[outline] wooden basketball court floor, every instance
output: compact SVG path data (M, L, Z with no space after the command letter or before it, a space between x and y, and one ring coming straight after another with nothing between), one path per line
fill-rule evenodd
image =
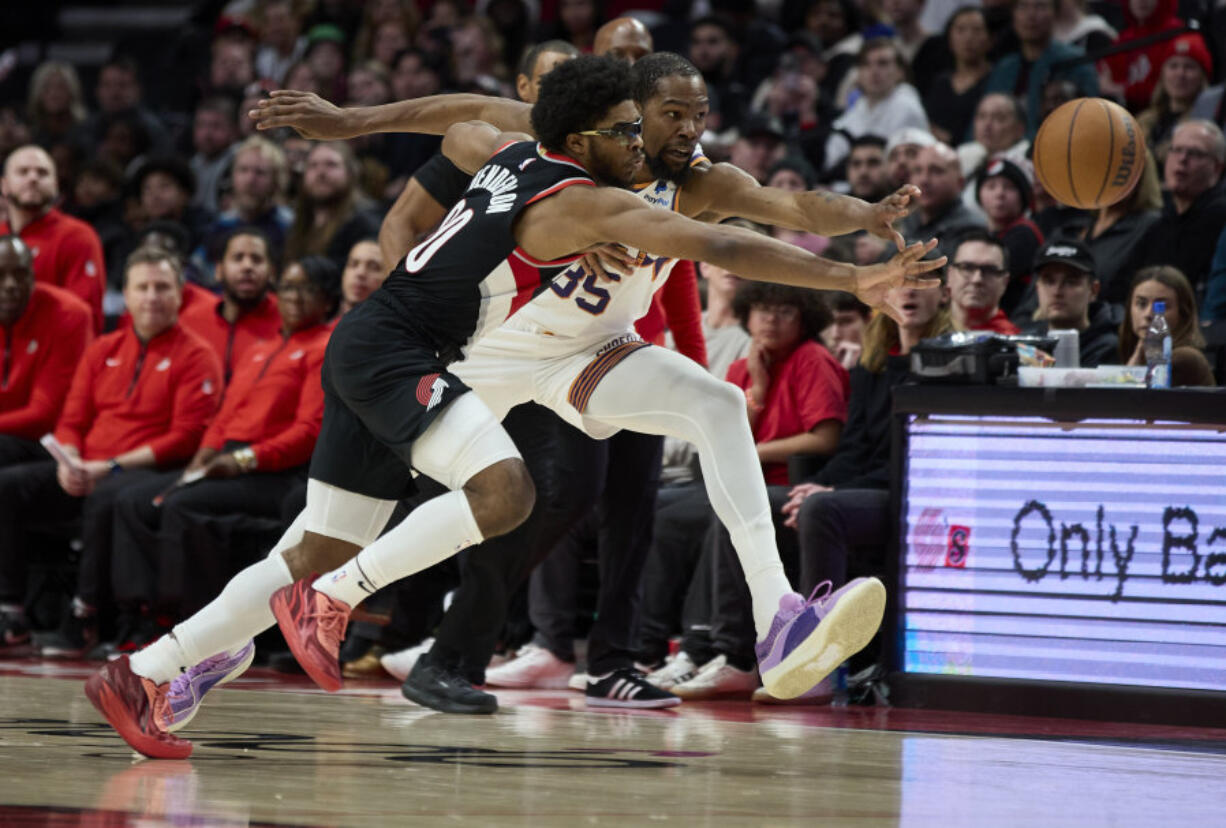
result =
M499 693L502 711L490 717L439 714L404 701L395 682L351 682L340 694L324 694L302 679L259 670L214 693L186 733L195 741L195 753L187 761L141 760L105 725L81 692L90 664L0 661L0 826L365 826L450 824L552 826L617 825L1077 825L1226 825L1226 729L1177 728L876 708L774 708L734 702L685 703L671 710L599 712L585 709L581 695L564 691Z

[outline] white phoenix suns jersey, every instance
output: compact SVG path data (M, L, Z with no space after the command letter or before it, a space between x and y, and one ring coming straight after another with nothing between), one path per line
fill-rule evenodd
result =
M586 273L579 262L568 267L551 281L548 289L539 293L518 312L516 319L529 322L554 335L571 337L624 333L648 312L655 292L666 283L676 260L630 249L634 259L634 271L627 276L611 273L612 281L607 281ZM633 187L637 195L654 207L676 211L679 193L677 183L658 178L650 183ZM691 166L707 162L700 146L696 146L691 159Z

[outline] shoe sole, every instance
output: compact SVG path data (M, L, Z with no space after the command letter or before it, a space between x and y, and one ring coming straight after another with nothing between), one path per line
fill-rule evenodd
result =
M872 578L847 592L807 638L774 668L761 674L763 685L771 696L781 700L789 700L804 694L833 672L841 663L869 644L879 628L885 611L886 591L881 581Z
M85 694L91 703L121 737L132 749L149 758L174 759L186 759L192 754L192 746L190 742L183 741L183 747L169 746L144 734L130 714L127 707L114 690L100 675L95 674L88 679L85 686Z
M585 704L590 707L647 709L672 707L681 704L683 700L677 696L665 699L627 700L612 699L603 697L585 697Z
M568 673L565 677L542 680L514 681L498 680L487 675L485 683L489 686L505 689L526 690L530 689L545 690L562 690L569 689L569 682L572 674Z
M421 706L447 713L474 715L486 715L496 713L498 709L496 698L491 703L473 704L465 704L443 697L423 692L405 683L401 688L402 695L407 699Z
M271 600L270 607L277 621L282 634L293 656L306 675L322 689L328 692L336 692L342 688L343 681L339 674L339 663L337 667L337 673L333 674L320 669L311 655L304 647L299 634L299 628L294 619L288 603L282 596L282 592L278 591Z
M255 656L255 648L251 647L247 656L243 661L229 672L220 680L202 694L186 716L174 724L165 728L168 732L173 733L187 726L197 714L202 705L203 697L208 692L217 687L223 686L240 677L252 664Z

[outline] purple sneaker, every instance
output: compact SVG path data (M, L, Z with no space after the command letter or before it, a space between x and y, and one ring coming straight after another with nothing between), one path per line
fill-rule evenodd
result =
M793 699L812 689L850 656L864 647L871 641L880 625L884 613L886 593L883 583L875 578L857 578L831 594L829 580L820 584L808 601L795 592L784 595L767 636L755 645L760 674L766 691L776 699Z
M242 648L231 654L224 652L206 659L173 679L167 695L167 717L162 723L163 730L173 732L186 726L197 713L204 697L214 686L223 685L239 677L252 663L255 654L254 641L248 641Z

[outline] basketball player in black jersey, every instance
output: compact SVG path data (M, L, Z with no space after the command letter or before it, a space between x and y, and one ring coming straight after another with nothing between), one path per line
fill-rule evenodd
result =
M533 505L532 483L514 446L488 408L446 369L449 361L547 285L552 272L597 245L613 242L675 258L697 259L778 282L828 289L849 289L878 306L890 287L907 282L931 288L939 282L921 277L945 262L919 260L934 243L912 245L886 264L863 268L838 264L757 234L706 225L652 207L626 191L595 183L629 184L642 162L641 124L625 64L586 56L564 64L546 77L531 120L541 143L525 142L482 123L457 124L445 132L444 149L460 168L476 172L470 188L433 235L413 249L373 297L342 319L330 343L323 372L325 420L311 465L307 506L268 558L238 573L213 603L139 654L109 663L86 681L86 695L131 747L150 757L187 758L192 745L169 732L178 714L170 701L171 680L278 621L303 669L323 688L341 686L336 656L352 607L375 590L520 523ZM376 541L396 501L411 489L410 467L447 484L453 490L424 504ZM305 565L330 560L339 568L319 578ZM770 640L792 642L788 623L771 630Z

